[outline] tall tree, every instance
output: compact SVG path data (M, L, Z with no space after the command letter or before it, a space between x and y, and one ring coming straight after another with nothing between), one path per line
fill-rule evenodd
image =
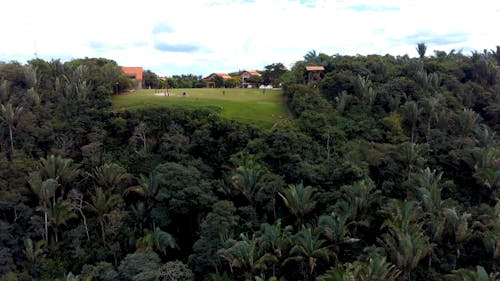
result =
M252 281L255 273L259 270L267 268L267 263L276 261L276 256L264 252L255 237L250 238L246 235L242 234L240 236L241 240L233 241L230 247L219 251L220 255L229 262L230 268L239 268L243 270L245 281Z
M425 56L425 55L427 48L426 44L423 42L421 42L417 44L416 50L419 55L419 56L422 60Z
M104 191L101 187L95 187L95 193L91 195L91 202L87 202L86 208L97 215L97 219L100 225L101 231L101 238L104 245L106 245L106 216L121 204L122 200L120 195Z
M320 235L318 231L313 230L310 226L306 228L302 228L293 238L294 245L290 251L290 256L286 261L295 261L299 262L303 266L305 264L308 270L305 272L308 279L313 277L314 270L318 265L318 261L321 260L328 261L334 255L327 245L325 240L320 239Z
M61 196L64 196L65 187L79 176L81 172L79 168L79 165L75 164L73 160L68 158L64 158L60 156L50 155L45 158L41 158L39 165L39 173L43 179L53 179L60 183L62 188L61 191Z
M13 106L10 102L6 104L1 104L0 107L1 114L0 115L1 120L6 124L9 130L9 134L11 147L11 152L13 153L14 152L13 131L14 131L19 117L23 111L23 107L19 106L13 107Z
M308 214L315 208L316 204L316 190L310 186L304 187L303 183L298 184L289 185L288 189L284 190L283 193L279 193L280 197L283 199L284 203L289 210L292 215L296 218L296 226L298 227L302 226L303 221L304 217Z
M51 200L55 198L55 194L57 189L59 185L56 180L51 178L46 180L42 180L41 176L37 173L31 173L28 179L28 182L30 186L32 191L38 196L40 207L36 210L41 210L44 215L44 240L48 242L48 215L49 205L51 204Z

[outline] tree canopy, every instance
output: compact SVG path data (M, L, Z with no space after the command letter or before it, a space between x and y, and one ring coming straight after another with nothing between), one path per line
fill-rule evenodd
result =
M330 56L312 50L285 72L283 64L270 64L263 73L263 82L283 86L284 100L294 118L278 122L267 131L222 118L211 108L154 107L112 112L110 96L131 85L114 61L101 58L76 59L68 62L33 60L24 65L16 62L0 64L0 280L376 280L498 280L500 250L500 145L498 140L500 97L499 49L465 55L460 52L426 54L427 46L421 42L416 49L420 57L384 55ZM201 77L186 75L167 79L168 87L198 87ZM323 66L319 79L309 80L306 65ZM150 86L160 83L154 73L145 72Z

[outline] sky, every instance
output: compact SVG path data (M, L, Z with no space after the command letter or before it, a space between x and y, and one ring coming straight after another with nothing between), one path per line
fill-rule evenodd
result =
M0 61L8 62L13 60L24 63L36 56L46 60L59 59L63 61L86 57L103 57L114 60L121 66L141 66L163 76L190 74L206 76L214 72L232 72L240 70L262 69L267 65L280 62L289 68L311 50L330 55L357 55L384 54L417 56L416 43L423 42L428 46L427 54L432 55L434 50L449 51L454 49L468 55L473 50L493 49L500 44L500 1L496 0L431 0L216 0L118 0L17 0L2 2L0 21L1 30Z

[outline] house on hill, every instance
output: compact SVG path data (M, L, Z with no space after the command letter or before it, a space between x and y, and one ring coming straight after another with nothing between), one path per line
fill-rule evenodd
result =
M258 84L255 80L255 78L260 78L262 75L258 72L254 70L245 70L240 74L241 78L241 84L243 88L252 87L257 87L257 83Z
M307 79L307 83L309 83L312 81L318 81L322 79L321 75L325 69L324 68L323 66L306 66Z
M223 86L223 82L222 85L219 85L218 82L220 83L232 78L229 74L223 73L213 73L208 76L202 79L206 83L206 87L209 88L219 87Z
M133 81L136 86L136 88L140 89L142 88L143 76L143 68L141 67L126 67L122 66L121 68L122 70L125 74L127 76Z

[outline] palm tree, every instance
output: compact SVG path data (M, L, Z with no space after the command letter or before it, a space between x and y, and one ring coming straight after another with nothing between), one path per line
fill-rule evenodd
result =
M432 121L437 119L436 112L437 109L439 104L439 99L435 97L429 97L424 99L423 106L423 110L425 111L427 119L426 142L427 141L428 146L430 144L431 134L431 127Z
M95 194L91 194L91 203L86 202L86 208L97 215L97 219L100 225L101 229L101 237L104 245L106 243L105 234L106 226L105 222L106 216L109 213L116 207L120 205L122 201L121 196L117 194L113 194L106 192L100 187L95 187Z
M473 227L480 230L480 235L483 240L483 243L486 249L491 253L494 258L500 258L500 202L497 201L496 205L492 208L488 206L484 205L485 209L481 209L482 213L473 224Z
M34 244L31 238L26 238L22 241L24 242L24 247L23 252L25 255L27 259L31 264L32 268L31 266L30 273L31 271L33 275L36 275L35 269L37 265L39 258L43 256L44 252L44 248L47 243L47 241L46 240L42 240L38 241Z
M496 50L491 50L491 54L497 65L498 66L500 66L500 46L496 46Z
M416 49L418 53L420 58L422 59L426 56L425 55L427 48L426 44L424 42L420 42L419 44L418 42Z
M455 208L447 208L443 211L447 219L448 224L454 235L456 247L457 258L459 258L461 254L461 250L463 249L463 245L471 238L472 234L472 230L469 226L469 221L471 217L471 214L466 212L461 214L458 213Z
M297 261L304 265L305 263L308 268L307 275L312 276L315 269L318 264L318 260L323 260L328 261L334 254L325 244L325 240L320 239L319 236L320 236L319 232L312 230L311 227L306 228L302 228L293 238L293 242L296 244L290 249L290 257L284 262L291 261Z
M292 242L292 232L293 228L291 226L287 226L283 227L279 219L272 225L265 223L261 225L260 234L257 239L262 248L262 250L276 257L277 261L283 258L283 253L288 250L291 246ZM277 274L276 273L276 265L277 264L273 263L273 275Z
M412 227L416 227L421 226L417 223L422 216L421 210L418 207L417 203L414 201L403 201L395 199L391 199L382 209L382 212L388 215L388 219L383 222L382 227L387 227L391 230L407 230Z
M402 272L404 280L409 281L411 280L411 272L416 268L418 264L429 252L428 238L418 227L408 229L393 229L388 233L383 235L383 240L378 240L384 245L390 256L392 261L401 272Z
M473 149L472 158L469 164L475 171L473 175L477 182L488 189L491 193L491 199L496 202L497 198L497 191L500 186L500 169L497 168L500 166L500 151L494 147L489 147L485 148L477 148Z
M141 175L138 180L138 184L133 186L128 187L124 192L124 195L129 195L127 194L134 193L142 197L144 201L138 202L135 206L131 206L133 211L139 217L141 217L145 219L140 221L140 227L142 231L143 220L144 222L147 217L151 217L147 214L153 209L157 202L156 198L160 190L159 185L158 179L154 173L150 173L148 177ZM156 224L154 219L151 226L154 230L156 228Z
M323 215L319 217L318 221L318 225L326 237L332 241L335 246L343 244L350 244L355 243L360 241L360 239L352 237L348 227L353 224L352 219L353 218L351 213L344 211L342 212L333 212L329 215Z
M456 118L457 130L459 134L460 138L460 148L462 148L464 144L468 141L468 139L478 127L480 119L480 117L474 110L470 109L465 109L459 113Z
M283 252L289 247L292 241L291 240L292 226L287 226L283 227L279 219L272 225L265 223L261 225L260 236L257 238L262 248L267 251L271 251L273 255L279 258L283 257Z
M58 184L56 180L50 178L44 181L43 181L39 173L31 173L28 179L28 182L32 191L38 196L40 207L36 210L41 210L44 214L44 223L45 225L44 240L48 242L48 207L51 202L50 201L55 198L55 194L57 189L60 185Z
M159 184L156 176L154 173L150 173L148 177L141 175L138 180L138 185L128 187L124 192L124 196L132 192L146 199L146 203L152 203L157 195L159 191Z
M330 269L324 274L320 276L315 280L320 281L357 281L354 276L353 272L348 269L344 269L342 266L338 266Z
M413 142L415 141L415 133L416 127L420 117L421 109L415 101L408 101L402 106L403 114L404 119L409 123L410 123L411 133L410 131L411 135L410 141Z
M48 215L49 224L52 228L54 232L55 242L58 243L58 238L59 228L64 225L66 225L66 222L72 218L76 217L76 215L73 211L72 205L68 202L63 200L57 200L55 203L50 205L46 211Z
M11 146L11 150L12 154L14 152L13 135L13 130L15 129L17 121L23 110L23 106L17 106L14 108L12 104L10 102L5 105L3 104L0 105L0 119L4 121L8 127L9 129L10 142Z
M37 241L34 245L33 240L29 238L25 238L24 241L24 248L23 252L26 256L27 259L32 263L36 263L39 257L44 253L44 249L42 248L46 245L46 241L44 240Z
M245 278L245 281L253 281L253 276L256 271L268 268L267 267L267 263L278 261L274 255L264 252L254 235L250 240L247 235L241 234L240 236L241 240L237 241L229 241L233 244L229 247L218 251L219 255L229 262L229 264L231 271L235 268L239 268L243 270Z
M93 172L90 176L94 181L97 186L102 187L107 190L111 191L117 187L127 179L131 176L127 173L126 169L115 163L105 164L99 167L96 167Z
M343 194L344 199L349 205L354 207L353 219L359 214L363 214L367 212L370 207L374 203L378 200L378 194L380 194L380 190L375 190L374 182L369 179L364 179L354 183L351 185L341 187Z
M64 195L64 187L71 182L77 178L80 174L79 165L74 163L73 159L65 158L60 156L50 155L45 158L41 158L39 166L39 174L45 179L53 179L60 183L62 188L61 191L61 197L65 196Z
M446 206L446 201L442 200L441 196L442 186L441 180L443 173L441 172L437 173L435 169L431 171L429 167L425 169L420 170L411 176L415 180L416 188L418 191L422 200L421 201L423 207L426 212L434 214L440 213Z
M464 269L454 270L452 274L449 274L445 276L445 280L448 281L497 281L499 276L499 272L493 272L489 274L486 271L482 266L476 266L476 270L475 271L467 269Z
M349 267L355 277L355 280L360 281L370 281L375 280L394 281L398 279L400 272L394 265L387 261L385 256L382 256L377 254L369 257L368 261L356 261Z
M318 52L317 54L316 50L311 50L304 56L304 60L306 63L313 64L317 64L318 62Z
M289 185L287 189L283 193L279 193L280 197L283 199L284 203L291 213L295 216L296 220L296 224L299 228L302 224L302 219L308 214L315 208L316 202L315 200L316 196L316 190L310 186L304 187L302 183L294 185Z
M411 281L411 272L426 255L431 251L432 247L429 243L428 238L422 231L422 224L420 221L422 214L415 201L403 201L393 199L383 208L383 212L387 214L389 218L385 220L381 227L388 227L388 232L381 237L384 239L377 239L386 249L389 253L392 261L402 273L404 280Z
M423 145L411 142L406 142L398 145L398 157L402 163L405 167L405 170L408 176L410 175L410 172L412 172L426 161L426 159L422 157L422 154L425 146Z
M341 113L342 115L344 111L349 102L352 98L353 97L346 92L348 91L342 91L341 94L335 97L336 107L337 112Z
M490 128L490 127L485 124L481 124L479 128L475 130L475 136L476 142L480 148L491 148L495 143L496 136L496 132Z
M233 174L231 178L231 182L234 188L242 193L252 205L255 203L255 194L264 187L261 184L263 178L266 173L262 166L258 163L254 157L248 156L244 161L243 165L239 166Z
M141 251L146 252L156 250L160 251L164 254L166 254L166 247L172 248L176 248L176 243L174 237L170 234L161 230L158 226L153 232L146 229L145 234L142 238L138 239L136 243L137 251Z

